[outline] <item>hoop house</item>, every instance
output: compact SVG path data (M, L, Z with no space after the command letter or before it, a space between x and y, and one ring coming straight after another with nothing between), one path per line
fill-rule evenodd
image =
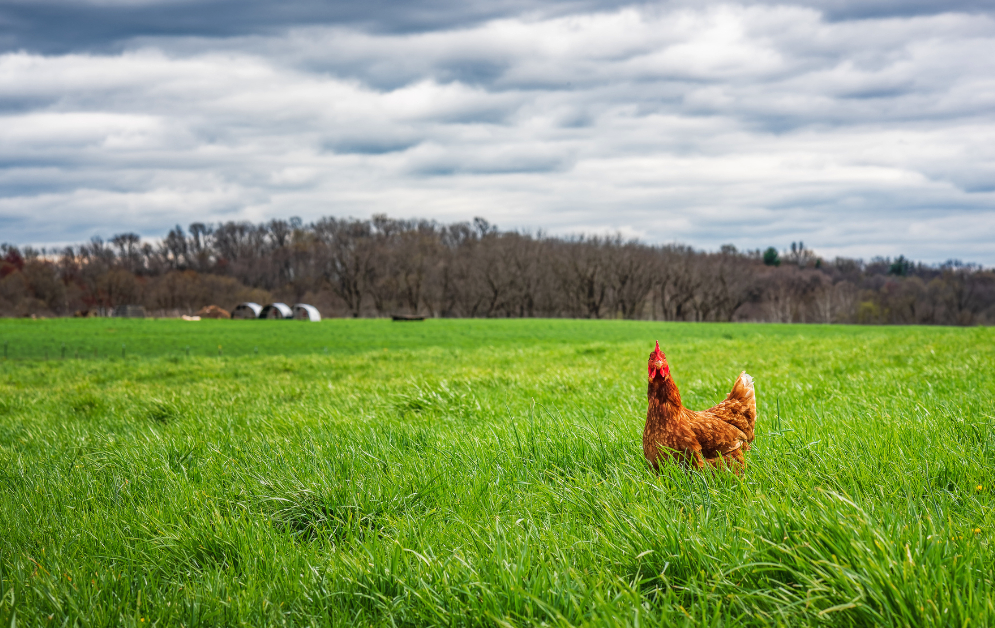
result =
M320 314L316 308L312 305L299 303L293 306L293 316L295 320L305 320L313 322L319 322L321 318Z
M233 310L231 314L231 319L258 319L263 308L259 304L252 302L245 302L237 305Z
M264 319L293 319L293 312L290 307L283 303L273 303L265 306L259 314L259 318Z

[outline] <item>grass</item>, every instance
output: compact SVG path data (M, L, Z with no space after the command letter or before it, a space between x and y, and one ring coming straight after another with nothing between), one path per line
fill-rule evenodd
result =
M555 319L478 319L458 320L430 319L423 322L393 322L388 319L332 319L317 323L290 321L250 320L246 321L212 320L188 322L177 319L0 319L0 344L9 359L62 359L65 345L65 359L121 358L123 345L124 357L218 357L220 347L223 356L351 355L372 350L440 347L459 348L585 345L595 341L618 344L661 334L661 342L678 341L683 338L755 339L798 335L798 327L743 324L697 325L693 324ZM834 336L847 338L864 333L856 326L833 328Z
M428 321L424 324L334 320L321 322L0 321L0 338L23 351L0 366L0 625L687 625L990 625L995 623L995 552L992 548L995 432L995 329L972 329L670 324L582 321ZM639 443L645 411L645 358L659 337L686 402L693 409L717 403L743 368L756 376L760 417L746 477L648 470ZM120 342L137 348L123 358L43 359L36 350L48 343ZM185 345L205 348L186 357Z

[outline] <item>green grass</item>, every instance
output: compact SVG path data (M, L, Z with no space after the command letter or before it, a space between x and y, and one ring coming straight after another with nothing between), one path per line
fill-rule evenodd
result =
M104 319L0 319L0 349L6 342L8 359L61 359L64 344L66 359L121 358L123 344L125 357L188 356L217 356L219 345L224 356L248 356L320 354L338 355L355 354L378 349L418 349L433 347L468 349L546 345L583 345L592 342L619 343L652 337L670 345L685 338L755 339L798 335L796 327L746 324L697 324L555 319L475 319L461 320L431 319L421 322L394 322L388 319L331 319L317 323L290 321L251 320L247 321L209 320L190 322L174 319ZM857 326L833 328L833 334L847 338L864 333ZM803 333L822 334L814 327Z
M0 625L579 625L990 625L995 623L994 499L995 329L825 327L570 321L284 322L0 321L0 338L21 351L0 365ZM650 470L643 461L640 439L645 410L645 359L659 337L686 402L693 409L717 403L743 368L756 377L760 418L745 477ZM43 360L38 348L118 344L115 357Z

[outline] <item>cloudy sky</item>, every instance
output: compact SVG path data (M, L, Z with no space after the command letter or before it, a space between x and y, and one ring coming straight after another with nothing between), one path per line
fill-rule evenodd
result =
M936 263L953 258L995 266L995 9L990 1L820 0L802 3L471 0L366 1L314 0L0 0L0 241L40 245L76 242L130 230L157 239L176 223L386 214L453 221L482 216L502 228L541 229L556 234L618 231L654 243L678 241L711 250L726 242L750 249L801 240L824 256L899 255Z

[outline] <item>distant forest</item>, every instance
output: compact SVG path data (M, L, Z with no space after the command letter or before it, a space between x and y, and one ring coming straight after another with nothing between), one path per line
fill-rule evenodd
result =
M447 224L423 220L397 220L380 215L368 220L325 218L307 225L299 219L190 225L186 232L179 225L157 243L142 242L136 234L126 233L55 251L0 245L0 316L67 316L87 312L105 315L119 305L142 305L152 316L179 316L213 303L230 310L238 301L305 303L315 305L324 316L365 317L414 314L436 317L565 317L669 320L971 325L995 323L995 271L961 263L926 265L904 259L823 259L799 242L782 252L774 248L741 251L728 244L713 253L678 244L650 245L616 236L561 237L499 230L483 219Z

